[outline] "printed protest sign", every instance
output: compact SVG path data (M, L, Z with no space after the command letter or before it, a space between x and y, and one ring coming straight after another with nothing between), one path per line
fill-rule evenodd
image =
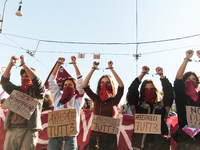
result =
M13 91L3 104L3 107L10 110L10 111L14 112L18 114L26 119L30 119L31 116L35 110L38 103L38 100L34 98L33 98L28 95L16 90L13 90Z
M156 134L161 134L161 115L149 114L135 114L135 118L134 131L135 133L139 133Z
M187 118L188 127L193 128L200 128L200 107L190 106L186 106L186 110Z
M118 128L120 123L120 119L116 119L111 117L107 117L98 115L93 115L92 122L91 130L101 132L113 134L117 134L118 132Z
M76 123L76 109L65 109L67 110L62 110L50 112L48 114L48 136L49 138L56 137L61 137L66 136L75 135L77 134Z

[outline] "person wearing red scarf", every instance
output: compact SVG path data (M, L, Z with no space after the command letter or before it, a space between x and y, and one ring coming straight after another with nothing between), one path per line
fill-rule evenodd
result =
M186 52L186 56L183 61L176 75L176 78L174 82L174 91L176 96L175 99L178 117L178 123L179 127L172 135L172 136L177 143L178 144L177 149L178 150L183 150L181 149L188 150L199 150L200 148L200 133L197 133L194 137L190 137L184 130L185 129L184 127L188 126L188 124L186 116L186 106L191 106L200 107L200 95L199 97L200 92L197 90L199 83L199 78L196 74L195 72L189 71L185 73L184 74L187 65L189 61L193 61L191 59L195 51L191 50L187 50ZM200 57L200 51L199 49L196 53L198 57L199 59Z
M128 89L127 98L127 100L130 106L133 116L134 118L136 113L137 114L152 114L161 115L161 134L155 134L137 133L133 133L132 138L132 145L133 149L152 150L168 150L170 149L170 145L169 132L166 122L167 116L168 118L168 113L171 106L174 98L172 85L171 84L167 78L163 75L163 70L160 66L156 68L156 73L160 76L161 84L162 82L164 96L162 97L155 85L152 79L147 79L143 81L139 92L138 90L139 86L144 76L148 74L150 69L146 66L142 66L142 72L132 83Z
M94 61L92 69L89 73L83 82L83 87L86 93L94 103L93 114L96 115L100 115L102 116L113 117L113 119L116 115L117 109L116 109L120 101L123 94L124 86L123 82L114 70L113 67L113 62L111 61L108 62L108 67L111 71L118 83L118 89L116 94L115 89L114 83L110 75L104 75L99 79L97 87L97 92L96 94L92 91L88 85L89 82L94 72L94 71L98 69L99 63L99 62ZM110 134L91 130L89 140L89 150L97 150L95 149L102 150L117 150L117 138L116 134Z
M74 135L68 136L59 137L49 138L48 148L46 149L51 150L63 149L76 150L77 148L77 136L79 133L80 115L82 106L84 105L84 97L83 99L84 94L84 90L82 86L83 78L76 63L76 57L72 55L71 60L71 64L73 64L77 76L77 80L71 77L66 77L63 81L60 88L56 82L58 71L63 63L65 62L65 58L63 57L59 57L57 61L56 65L51 74L48 80L50 93L54 103L54 111L56 111L68 109L76 109L76 125L75 127L77 131Z
M44 98L45 88L44 90L44 85L40 79L36 74L35 70L33 68L29 68L26 64L25 62L25 58L22 54L20 57L20 61L21 65L19 65L23 67L20 72L22 85L21 86L17 86L13 84L10 81L10 76L12 68L16 64L19 59L18 57L14 56L12 56L8 65L4 73L1 78L1 84L4 90L9 94L11 94L13 90L16 90L24 93L30 96L38 101L38 104L32 115L30 119L26 119L19 114L13 112L9 110L8 110L5 121L4 128L7 130L4 145L4 150L8 150L25 149L34 150L36 147L36 145L38 137L38 131L42 129L41 122L41 116L42 106Z

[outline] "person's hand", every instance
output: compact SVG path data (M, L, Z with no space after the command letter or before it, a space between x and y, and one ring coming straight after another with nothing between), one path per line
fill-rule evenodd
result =
M76 57L75 56L71 56L71 60L73 64L74 63L76 62Z
M63 57L59 57L58 60L59 63L64 63L65 62L65 58Z
M15 65L19 59L20 58L15 57L17 56L12 56L10 60L10 63L13 65Z
M148 73L150 70L151 69L147 66L143 66L142 68L142 72L146 74L148 74Z
M199 59L200 57L200 50L197 50L196 53L198 57Z
M158 75L163 74L163 68L159 67L157 67L156 70L157 74L160 74Z
M98 68L98 67L100 63L100 62L95 61L94 60L93 65L94 68Z
M23 64L25 63L26 59L24 55L21 55L20 58L20 63Z
M113 64L112 60L111 62L110 60L108 63L108 68L112 68Z
M193 55L194 53L194 51L192 50L187 50L186 53L186 58L190 59Z

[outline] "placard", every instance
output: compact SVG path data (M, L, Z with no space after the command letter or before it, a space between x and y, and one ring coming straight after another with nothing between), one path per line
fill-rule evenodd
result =
M5 101L3 104L3 107L10 110L11 111L18 114L26 119L28 119L28 121L35 110L37 106L37 105L39 102L37 99L30 96L26 94L16 90L13 90L13 91L10 95Z
M200 107L190 106L186 106L186 111L187 119L188 127L193 128L200 128Z
M113 134L117 134L118 132L118 128L120 124L120 119L116 119L111 117L102 116L98 115L93 115L92 121L91 130L101 132Z
M161 134L161 115L149 114L135 114L135 115L134 132L137 133L156 134Z
M70 136L75 135L77 134L76 123L76 109L64 109L66 110L62 110L50 112L48 114L48 127L47 131L48 135L49 138L56 137Z

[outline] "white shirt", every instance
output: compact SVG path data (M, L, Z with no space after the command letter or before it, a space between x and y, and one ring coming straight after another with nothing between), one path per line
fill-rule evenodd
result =
M77 94L73 96L69 102L67 102L67 108L64 108L64 104L59 103L60 100L62 96L62 92L60 91L55 79L56 79L56 76L51 74L48 81L49 83L49 87L50 93L54 103L54 111L68 109L76 109L76 122L77 122L76 126L77 132L76 136L77 136L79 132L80 120L80 114L81 108L82 108L84 104L84 100L83 96L76 99L75 98ZM76 88L78 91L80 95L84 93L85 92L82 86L83 79L82 75L79 75L77 78Z

